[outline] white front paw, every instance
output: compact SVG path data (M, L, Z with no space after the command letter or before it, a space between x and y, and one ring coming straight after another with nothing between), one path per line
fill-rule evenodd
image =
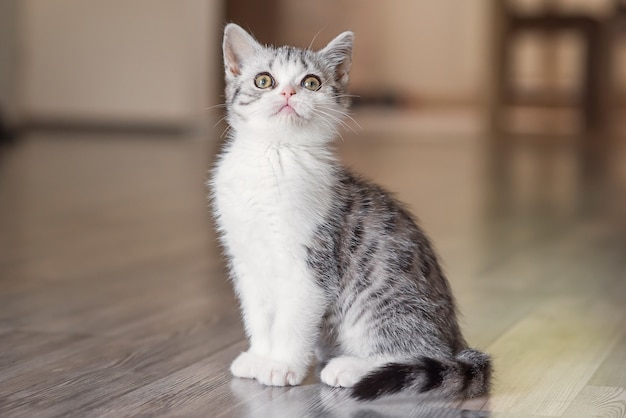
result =
M230 369L231 373L236 377L252 379L256 377L259 372L263 364L262 360L258 357L251 354L247 352L242 352L232 363Z
M352 387L367 373L373 368L366 360L353 357L338 357L331 360L321 372L320 378L324 384L335 387Z
M230 369L232 374L237 377L246 378L253 378L265 385L274 386L294 386L299 384L303 381L306 374L306 367L299 367L276 361L256 356L247 352L242 352L233 362Z
M292 386L299 385L304 379L306 371L301 368L294 367L284 363L273 361L268 361L260 374L256 377L259 382L266 385L275 386Z

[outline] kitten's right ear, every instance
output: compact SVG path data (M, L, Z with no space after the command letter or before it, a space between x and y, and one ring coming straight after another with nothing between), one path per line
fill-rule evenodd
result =
M240 76L242 64L245 59L263 47L247 32L242 28L234 23L230 23L225 27L223 43L223 54L226 73L227 78Z

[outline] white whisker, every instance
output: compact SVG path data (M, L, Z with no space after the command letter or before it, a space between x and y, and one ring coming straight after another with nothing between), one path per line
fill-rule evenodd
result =
M321 116L325 123L334 130L337 135L343 140L344 139L340 132L334 127L338 124L346 129L350 129L354 132L352 128L339 118L333 115L323 111L319 109L313 109L313 113ZM332 120L331 122L324 120L324 116Z
M346 128L351 130L352 132L357 133L357 131L340 117L341 116L346 117L352 122L362 131L362 128L350 115L345 112L332 108L333 107L324 106L323 109L329 111L336 113L337 114L333 114L325 113L330 117L334 118Z
M315 35L312 40L307 49L311 49L313 44L320 33L326 29L328 25L326 25L320 29Z
M206 107L204 110L209 110L217 108L227 108L227 105L225 103L221 103L219 104L218 104Z
M213 129L215 129L217 126L218 125L228 117L228 115L226 115L221 118L213 125Z

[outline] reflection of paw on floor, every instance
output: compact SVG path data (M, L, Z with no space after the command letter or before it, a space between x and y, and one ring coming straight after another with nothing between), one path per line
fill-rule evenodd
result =
M276 387L259 385L256 381L237 379L232 379L230 386L231 391L240 405L235 409L228 412L225 416L239 416L259 418L290 417L326 416L326 402L322 402L323 394L322 388L335 391L346 392L339 389L331 389L325 386L315 385L307 385L292 387Z
M234 408L226 410L224 414L218 416L240 416L250 418L301 417L368 417L389 418L431 416L457 416L452 408L456 405L449 402L430 398L425 395L418 396L402 394L394 395L369 402L358 401L350 396L350 390L325 385L309 384L293 387L271 387L259 385L256 381L241 379L233 379L230 383L230 389L238 405ZM472 411L467 416L483 417L487 416L488 412Z

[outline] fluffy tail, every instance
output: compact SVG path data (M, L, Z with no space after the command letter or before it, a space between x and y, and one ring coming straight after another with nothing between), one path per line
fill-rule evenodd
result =
M383 395L396 393L405 389L411 389L420 392L433 392L442 397L469 398L480 396L489 392L491 375L491 360L487 354L471 349L467 349L458 353L455 358L442 360L425 357L412 364L391 363L373 371L360 380L353 388L352 396L361 400L371 400Z

